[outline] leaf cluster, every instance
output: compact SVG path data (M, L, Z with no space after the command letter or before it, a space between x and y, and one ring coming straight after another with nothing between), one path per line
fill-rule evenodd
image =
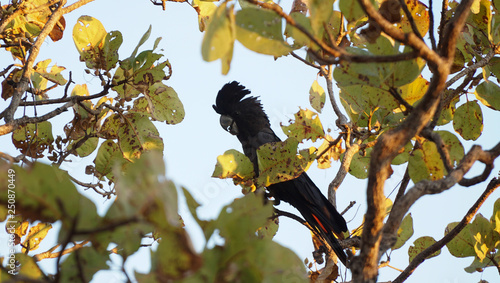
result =
M385 227L395 233L388 235L384 248L398 249L413 235L411 215L403 218L412 203L421 195L438 193L454 185L442 185L438 191L431 184L445 183L464 167L470 168L467 162L474 155L472 150L466 154L464 142L478 140L483 131L485 111L499 111L500 74L497 67L500 41L498 30L500 21L497 1L451 1L442 5L442 16L437 31L439 38L434 38L436 20L428 7L420 1L339 1L338 7L333 5L334 1L308 1L305 10L293 4L290 13L285 12L282 5L267 1L240 1L240 8L229 0L219 6L208 23L202 46L203 58L207 61L221 59L223 75L229 71L235 40L256 53L273 56L278 61L290 56L318 70L318 75L324 77L327 85L326 93L315 79L310 89L310 104L317 112L321 113L327 92L337 119L336 124L340 132L335 139L325 133L318 113L299 110L290 126L282 126L284 134L299 141L320 139L324 142L317 150L314 146L307 151L318 160L318 168L329 168L332 161L340 161L340 170L330 186L329 195L339 187L347 173L377 185L379 199L372 198L373 188L368 188L368 198L378 210L377 222L384 220L383 184L397 166L406 166L406 172L395 201L396 213L388 212L391 226ZM290 148L291 138L284 142L269 145L270 151L261 151L259 168L268 161L277 161L276 153L283 158L268 167L278 169L256 183L264 186L289 179L281 172L294 172L298 175L307 167L290 161L301 156L296 148ZM461 185L468 186L484 181L490 173L491 159L478 159L487 167L481 176L455 181ZM421 238L409 249L410 261L436 241L430 238ZM428 189L418 196L407 193L407 187L410 181L416 186L415 190ZM497 145L488 152L494 160L500 153ZM222 175L213 173L218 178L233 178L239 171ZM451 33L459 17L464 28ZM393 147L388 137L396 136L398 145ZM215 169L230 168L219 161ZM251 172L251 164L245 159L246 170ZM259 178L271 171L260 169ZM400 198L411 199L409 203L397 202ZM360 258L378 253L365 252ZM334 91L333 80L338 88L338 96ZM481 249L491 253L490 245ZM244 180L249 180L254 176L250 173ZM337 105L336 100L340 100L341 108ZM375 260L380 260L381 252ZM378 169L371 169L375 164Z

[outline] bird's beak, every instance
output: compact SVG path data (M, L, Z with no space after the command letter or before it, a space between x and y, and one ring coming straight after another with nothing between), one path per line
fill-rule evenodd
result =
M237 135L239 133L238 130L237 126L234 120L229 116L225 115L221 115L220 119L220 123L223 129L227 131L233 135Z

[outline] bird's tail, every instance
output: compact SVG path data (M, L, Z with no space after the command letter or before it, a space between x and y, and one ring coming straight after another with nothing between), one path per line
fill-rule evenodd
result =
M322 224L318 218L313 214L310 215L314 218L310 220L306 219L306 220L310 227L310 229L323 243L327 245L327 248L330 248L337 256L340 261L347 267L347 256L334 233L332 229L327 226L331 226Z

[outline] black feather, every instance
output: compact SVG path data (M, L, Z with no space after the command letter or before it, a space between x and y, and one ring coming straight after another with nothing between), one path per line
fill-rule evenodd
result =
M304 171L298 178L269 186L268 189L276 200L287 202L297 209L311 227L312 231L322 239L337 255L343 263L347 265L347 257L334 234L342 238L342 234L348 230L345 220L325 197ZM266 143L280 141L270 127L269 119L265 113L259 100L255 97L244 97L251 92L237 82L234 81L225 85L218 93L216 103L213 107L217 113L228 116L235 122L238 129L237 136L241 143L245 154L253 163L256 174L259 173L256 152L257 148Z

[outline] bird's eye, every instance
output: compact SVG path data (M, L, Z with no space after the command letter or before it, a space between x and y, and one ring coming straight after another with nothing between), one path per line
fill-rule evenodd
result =
M220 119L220 123L223 129L229 132L234 135L237 135L238 133L238 129L235 121L230 117L225 115L221 115Z

